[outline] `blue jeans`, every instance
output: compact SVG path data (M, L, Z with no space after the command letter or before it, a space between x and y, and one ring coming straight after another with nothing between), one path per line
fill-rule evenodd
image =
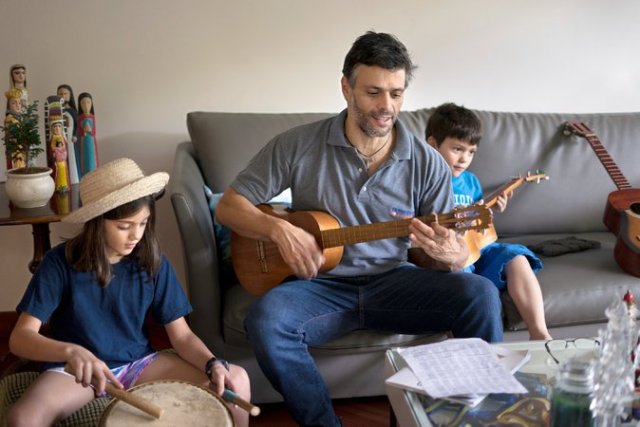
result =
M298 424L305 426L339 426L340 422L333 409L327 387L308 351L308 346L315 346L340 337L354 330L363 329L408 334L417 334L451 331L455 337L479 337L491 342L502 341L501 307L498 291L489 280L475 274L438 272L411 266L405 266L380 275L330 279L296 280L284 283L272 289L253 304L245 321L245 328L261 368L276 390L282 394L289 412Z

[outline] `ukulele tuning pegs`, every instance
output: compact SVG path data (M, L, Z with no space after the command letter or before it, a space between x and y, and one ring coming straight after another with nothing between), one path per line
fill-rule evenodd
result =
M574 122L570 121L566 121L568 122L565 122L563 127L563 131L562 131L564 136L573 136L577 131L576 126L579 126Z

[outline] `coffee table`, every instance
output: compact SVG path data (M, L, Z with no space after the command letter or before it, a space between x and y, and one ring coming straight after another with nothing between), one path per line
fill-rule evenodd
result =
M385 385L385 388L394 413L400 427L422 427L431 425L418 394L395 386ZM555 376L557 369L557 365L548 361L549 357L546 351L544 341L527 341L523 342L513 342L496 344L502 347L515 350L529 350L531 358L519 371L528 373L543 374L549 377ZM387 351L385 355L385 378L388 378L399 370L407 365L397 351L392 349Z

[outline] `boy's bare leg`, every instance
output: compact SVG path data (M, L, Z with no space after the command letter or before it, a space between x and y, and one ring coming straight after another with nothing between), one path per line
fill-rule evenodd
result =
M84 386L75 382L75 377L61 373L44 371L25 392L17 402L10 407L7 417L7 423L8 427L27 426L49 426L67 417L85 405L95 397L93 388Z
M507 290L518 310L528 328L530 340L550 340L551 336L548 331L546 324L544 311L543 298L539 283L525 256L518 255L504 267L507 280Z
M170 379L187 381L209 387L209 381L204 372L204 366L201 371L187 362L174 353L166 352L158 353L157 359L147 366L142 372L135 385L156 380ZM248 376L244 370L238 366L232 364L230 367L230 373L233 380L238 386L234 391L241 398L248 401L250 400L250 389ZM231 404L224 402L231 411L237 427L247 427L249 423L249 414L244 410Z

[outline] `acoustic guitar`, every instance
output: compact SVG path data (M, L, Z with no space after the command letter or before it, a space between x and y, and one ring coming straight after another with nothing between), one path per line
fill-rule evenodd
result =
M495 228L492 223L489 227L482 231L470 230L465 233L463 237L469 249L469 255L465 263L464 267L471 265L477 261L480 257L480 253L481 249L497 240L497 234ZM535 174L528 173L525 177L520 176L515 177L500 187L484 200L484 205L490 208L496 204L499 197L502 193L510 193L520 186L525 183L539 183L543 180L548 180L549 177L537 170Z
M603 218L604 223L608 230L618 237L614 250L614 257L619 266L629 274L640 277L640 189L632 187L600 141L595 132L586 124L578 120L567 121L565 128L567 134L575 134L587 140L600 161L603 165L616 186L617 190L612 192L608 195Z
M319 211L300 211L276 210L270 205L259 205L258 208L264 213L282 218L312 234L323 252L325 260L319 272L326 272L336 267L342 258L344 246L371 241L408 236L410 219L406 219L370 224L351 226L341 228L339 222L328 213ZM240 284L252 294L261 295L288 278L293 276L293 272L281 257L278 247L272 242L247 238L232 231L231 240L231 254L233 267ZM491 224L492 216L490 209L483 205L474 205L455 209L451 213L426 215L417 218L428 224L437 223L447 228L463 231L485 229Z

